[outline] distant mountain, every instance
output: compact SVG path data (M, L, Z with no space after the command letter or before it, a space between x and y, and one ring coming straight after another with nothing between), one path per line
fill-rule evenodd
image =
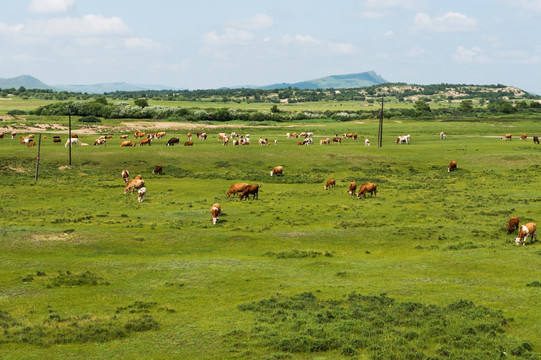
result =
M0 89L10 89L12 88L19 89L21 86L27 89L49 89L54 90L54 87L45 84L36 78L29 75L24 75L11 78L0 78Z
M359 88L386 83L388 82L380 76L374 71L367 72L342 75L333 75L312 80L293 83L280 83L262 86L243 86L249 88L263 89L265 90L289 88L310 89L323 89L334 88L338 89L343 88Z
M44 83L32 76L28 75L25 75L12 78L0 78L0 89L9 89L13 88L18 89L22 86L27 89L48 89L58 91L62 91L77 92L93 94L101 94L106 92L127 91L166 90L179 90L181 89L158 85L154 85L132 84L124 82L109 83L85 85L59 85L51 86Z
M159 85L134 84L123 82L116 82L114 83L108 83L85 85L57 85L54 87L60 91L64 91L86 93L98 93L98 94L114 92L118 91L133 92L137 91L160 90L181 90L176 88Z

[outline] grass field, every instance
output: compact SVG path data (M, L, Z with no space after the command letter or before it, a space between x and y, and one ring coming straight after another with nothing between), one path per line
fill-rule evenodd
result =
M541 242L519 248L504 230L510 217L541 223L540 146L517 138L522 133L541 135L541 122L529 120L520 122L443 122L387 121L384 126L384 147L376 148L377 122L306 124L298 127L226 128L250 133L252 146L223 146L216 140L220 128L209 130L208 141L194 139L194 147L164 146L169 137L178 135L183 143L186 132L169 133L149 147L120 148L118 134L103 147L83 146L72 148L72 168L67 168L68 148L52 142L52 132L42 142L38 182L34 183L37 147L27 148L16 140L0 139L1 215L0 290L0 357L7 359L168 359L313 359L426 359L493 359L497 357L538 359L541 352ZM136 194L123 194L122 168L143 176L148 193L143 203L138 203ZM257 200L224 197L230 185L236 182L258 183L262 187ZM349 181L377 183L379 194L363 200L347 195ZM314 131L314 146L296 146L296 140L284 138L286 132ZM359 139L321 147L319 138L357 131ZM223 212L217 225L211 225L210 206L220 201ZM394 145L397 135L411 134L411 145ZM258 146L259 136L278 140L278 145ZM284 177L268 176L275 165L284 165ZM323 190L324 182L333 177L337 189ZM456 159L459 170L447 173L447 164ZM163 164L164 175L150 174L157 164ZM504 133L514 133L513 141L499 141ZM91 145L96 136L88 135L83 141ZM447 140L439 140L439 131L446 131ZM372 147L364 147L364 137L371 139Z

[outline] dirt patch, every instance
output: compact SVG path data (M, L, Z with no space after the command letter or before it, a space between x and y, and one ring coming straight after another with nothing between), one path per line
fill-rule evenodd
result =
M18 173L23 173L27 171L24 168L20 167L16 167L9 165L7 165L6 168L11 171Z

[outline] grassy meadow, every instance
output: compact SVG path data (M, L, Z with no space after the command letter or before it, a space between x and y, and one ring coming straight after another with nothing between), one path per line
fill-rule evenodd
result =
M383 147L376 148L377 120L360 123L307 123L295 126L203 128L210 135L206 141L194 139L194 147L164 146L172 135L187 141L185 131L176 130L147 147L120 148L119 132L103 147L92 147L96 134L80 140L91 145L72 148L72 168L64 143L52 144L52 130L42 139L38 182L34 181L37 147L29 148L10 138L0 140L1 214L0 235L0 349L2 359L351 359L492 359L496 358L539 359L541 351L541 242L519 248L504 230L510 217L519 216L522 222L541 222L541 146L518 139L521 133L541 135L541 122L533 120L506 122L453 122L385 121ZM123 194L122 169L142 175L148 193L140 204L135 194ZM246 182L262 186L257 200L225 196L231 183ZM347 195L347 187L350 181L377 183L378 195L362 199ZM250 133L251 146L223 146L216 138L219 131ZM314 146L298 146L285 132L314 131ZM347 132L358 132L358 140L344 139L342 144L320 145L318 140ZM213 226L209 208L217 201L223 206L219 223ZM411 134L411 145L394 145L396 136ZM284 176L270 176L271 168L284 165ZM335 178L337 188L324 191L324 182ZM457 160L458 171L447 173L449 161ZM273 145L257 146L258 137L267 137ZM157 164L163 164L163 175L151 175ZM513 133L513 141L498 140L505 133ZM447 133L447 140L439 140L439 131ZM364 147L364 137L369 138L373 146Z

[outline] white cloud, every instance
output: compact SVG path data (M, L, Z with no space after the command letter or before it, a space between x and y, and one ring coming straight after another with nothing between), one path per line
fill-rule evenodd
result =
M292 36L288 34L282 37L281 42L284 44L290 44L294 43L299 44L313 44L317 45L322 43L320 41L308 35L298 35Z
M14 35L21 32L24 28L24 24L19 24L11 26L8 25L4 23L0 22L0 35Z
M130 28L123 22L121 18L117 17L106 18L100 15L86 15L81 18L76 18L70 17L49 19L51 20L29 22L24 33L31 36L62 37L84 37L99 36L126 35L131 33Z
M262 13L258 13L248 18L246 18L241 21L231 21L227 23L227 27L236 28L250 30L262 30L271 28L274 24L273 18L267 15Z
M467 49L462 46L458 46L453 58L454 61L462 64L471 63L486 64L492 62L492 61L488 56L484 55L483 51L478 47L472 47L471 49Z
M64 13L70 10L75 4L75 0L32 0L29 8L30 12L37 13Z
M346 43L340 43L329 41L322 41L308 35L294 35L294 36L287 34L280 39L280 43L283 45L292 45L302 50L313 49L317 51L322 51L329 52L333 54L346 55L351 54L358 53L359 49L358 47L352 44Z
M420 47L414 47L404 53L404 56L409 57L419 57L425 54L426 53L425 49L424 49Z
M202 38L203 43L214 46L233 45L243 45L251 43L254 39L254 35L248 31L231 28L226 28L222 34L220 34L215 30L203 35Z
M135 49L156 50L160 50L161 48L161 44L150 39L142 37L132 37L124 39L124 43L126 47L126 48Z
M441 33L448 32L470 32L475 30L477 26L477 19L455 12L449 12L439 17L432 17L425 13L418 13L414 18L414 23L418 29Z

